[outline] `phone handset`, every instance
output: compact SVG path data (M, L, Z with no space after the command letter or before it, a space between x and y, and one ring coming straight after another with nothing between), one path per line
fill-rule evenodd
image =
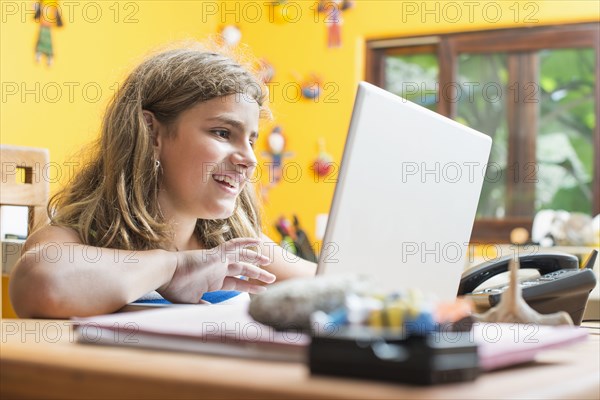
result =
M541 275L564 269L577 269L580 265L577 257L573 255L565 253L539 253L533 254L519 255L520 269L529 268L537 269ZM464 295L472 292L482 283L494 276L507 271L509 262L514 256L510 255L483 263L464 273L461 279L458 291L458 295Z
M523 298L533 309L542 314L550 314L559 311L565 311L569 313L573 321L577 326L581 323L590 293L597 284L596 273L592 270L597 256L597 250L593 250L580 269L577 257L564 253L551 253L522 255L519 257L521 268L536 268L541 275L537 278L523 280L520 284ZM475 291L478 286L492 277L508 269L508 264L513 256L507 256L493 261L487 262L466 272L461 279L458 295L467 295L478 308L489 308L498 304L504 291L508 288L507 284L498 285Z

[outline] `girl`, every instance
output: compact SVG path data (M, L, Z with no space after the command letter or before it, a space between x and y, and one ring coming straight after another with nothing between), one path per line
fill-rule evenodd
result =
M196 48L186 48L163 52L146 60L131 73L107 108L95 154L70 185L54 196L49 203L50 224L30 235L10 281L10 295L16 312L23 317L63 318L112 312L154 290L171 302L198 304L206 293L222 290L258 293L265 289L263 285L293 277L314 275L315 264L291 257L261 233L259 209L249 180L257 164L253 148L256 141L260 114L267 113L264 87L248 68L226 56Z

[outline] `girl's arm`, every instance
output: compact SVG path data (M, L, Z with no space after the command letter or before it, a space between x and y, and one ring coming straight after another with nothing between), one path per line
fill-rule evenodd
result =
M84 316L114 312L122 306L167 283L175 271L177 260L175 254L164 250L137 251L126 251L83 245L75 231L68 228L47 225L30 236L25 244L22 255L12 273L10 281L10 295L13 306L20 317L67 318L73 316Z
M277 281L300 277L308 277L315 276L317 266L315 263L307 261L289 252L285 249L277 244L263 233L262 238L261 249L261 254L268 256L271 262L266 269L267 269L277 277Z
M272 283L276 277L251 263L265 265L269 263L268 258L246 249L259 243L258 239L240 238L231 240L213 249L173 252L163 250L129 251L95 247L82 244L75 232L71 229L53 226L47 226L30 236L25 244L24 251L13 272L10 282L10 297L16 312L21 317L67 318L74 316L87 316L112 312L156 289L171 302L198 303L203 293L216 290L240 290L257 293L265 289L259 285L236 278L240 274L264 283Z

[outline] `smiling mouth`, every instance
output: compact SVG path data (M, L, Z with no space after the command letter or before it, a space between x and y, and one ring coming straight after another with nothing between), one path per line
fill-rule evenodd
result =
M213 175L213 179L218 183L226 187L237 190L239 187L239 182L235 180L231 177L226 175Z

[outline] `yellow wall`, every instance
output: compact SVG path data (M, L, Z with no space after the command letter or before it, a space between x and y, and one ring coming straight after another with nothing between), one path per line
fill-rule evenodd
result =
M49 148L52 161L63 167L62 176L66 176L69 169L64 163L79 150L81 146L96 137L104 106L125 74L145 53L172 40L187 38L201 38L215 30L215 18L202 22L195 3L184 1L175 4L165 1L120 2L98 1L79 1L60 3L64 27L53 30L55 58L52 67L46 66L44 59L37 65L34 59L34 47L39 26L33 20L33 1L20 2L2 1L1 52L2 108L0 131L2 143ZM51 169L52 190L57 188L58 171Z
M315 14L313 1L289 1L287 22L278 11L267 7L263 1L230 2L166 1L105 1L71 2L69 8L62 6L65 27L53 31L56 56L52 67L34 61L33 50L38 28L32 17L33 2L1 1L2 21L0 34L2 97L0 123L0 143L49 148L54 166L48 171L55 191L68 175L69 161L79 148L96 136L104 105L125 72L150 50L176 39L193 38L202 39L225 23L235 23L241 28L244 42L249 44L256 56L267 58L277 70L271 92L276 122L282 125L291 153L288 181L270 191L266 215L269 225L281 214L298 213L310 236L314 238L315 215L328 212L334 188L334 183L316 182L309 168L317 153L317 139L326 138L327 149L336 161L340 161L357 81L363 78L364 60L364 43L366 39L500 28L518 26L590 21L598 21L600 11L598 1L482 1L478 2L410 1L356 1L354 7L343 15L342 48L332 49L326 48L325 14ZM324 93L331 100L314 102L293 98L295 75L302 75L317 72L328 85ZM265 141L272 123L263 128L258 149L260 155L266 148ZM297 166L302 167L302 177L292 183ZM463 15L458 19L455 4ZM101 95L97 96L93 88L100 88ZM425 7L433 12L428 14L423 13ZM270 234L277 237L272 229L267 229ZM268 172L263 165L263 177Z
M317 141L320 136L326 138L327 149L336 161L340 161L358 80L364 79L364 54L365 40L379 38L409 36L522 26L530 26L599 20L600 4L595 1L494 1L472 2L477 4L468 6L469 2L429 1L423 7L423 1L356 1L354 7L343 14L342 48L328 49L324 15L314 13L314 1L291 1L295 6L288 6L289 15L286 23L284 18L274 19L280 23L269 23L269 15L266 10L262 19L256 22L250 8L244 13L244 8L240 6L240 14L247 17L241 24L244 41L248 43L257 55L264 56L272 62L276 69L275 83L280 86L272 85L274 102L272 106L277 122L282 125L294 156L288 160L302 166L304 173L302 179L297 182L288 181L271 191L267 216L273 219L282 214L289 215L293 211L297 212L314 241L315 214L328 212L334 188L334 183L316 182L309 168L317 153ZM286 96L281 89L295 80L292 71L301 75L316 72L321 75L323 82L332 84L324 94L336 102L293 101L293 90ZM447 4L458 4L462 17L457 19L456 7ZM233 15L225 15L223 21L232 22ZM301 17L297 18L296 5L301 6ZM515 12L518 8L519 14L515 24ZM434 11L428 15L425 10ZM334 87L339 89L334 95Z

